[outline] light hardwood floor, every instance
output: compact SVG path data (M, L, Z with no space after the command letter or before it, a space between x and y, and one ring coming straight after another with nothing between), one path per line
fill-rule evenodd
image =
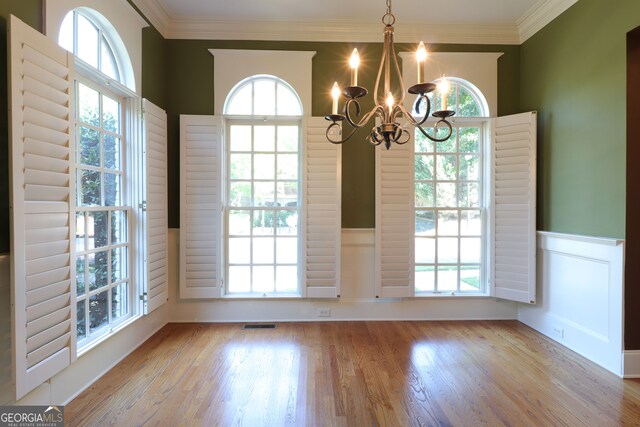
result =
M64 414L68 425L89 426L117 425L198 426L481 426L599 426L640 425L640 381L621 379L516 321L474 321L470 322L367 322L279 323L276 330L242 330L239 324L169 324L67 406Z

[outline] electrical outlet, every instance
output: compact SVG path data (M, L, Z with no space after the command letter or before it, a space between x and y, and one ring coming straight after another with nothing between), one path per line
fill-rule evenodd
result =
M564 338L564 330L562 327L558 326L554 326L553 328L553 332L554 332L556 336L562 339Z
M318 317L331 317L331 309L329 308L318 308L317 313Z

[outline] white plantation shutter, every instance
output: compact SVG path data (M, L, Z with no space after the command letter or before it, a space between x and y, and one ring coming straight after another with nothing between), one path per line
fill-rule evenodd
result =
M221 175L221 125L219 117L180 115L180 196L181 200L180 219L180 294L182 298L210 298L222 296L221 252L222 230Z
M493 119L493 128L494 144L492 148L493 166L493 189L492 194L493 204L492 230L493 228L491 278L492 288L496 297L527 303L535 303L536 297L536 124L537 113L531 112Z
M303 268L305 292L305 297L330 298L340 297L341 217L341 146L332 144L326 138L327 120L319 117L306 118L306 133L304 153L305 176L303 202L305 215L303 255L304 261Z
M144 307L145 314L154 310L166 302L168 297L167 259L168 208L167 203L167 119L166 112L144 98L143 102L144 120L143 124L145 139L146 192L144 200L146 201L145 223L146 243L145 247L146 275L144 282L146 295Z
M72 198L75 193L71 157L73 82L71 74L72 55L12 15L10 21L10 65L9 88L10 106L11 222L11 269L13 321L13 360L17 400L72 363L76 356L75 262L71 247L71 240L75 233L75 225L71 215Z
M410 141L402 145L393 144L389 150L385 149L383 145L376 147L376 227L375 231L376 275L376 297L389 298L410 297L414 296L414 225L415 221L412 200L414 196L413 182L414 170L413 158L414 142L412 133Z

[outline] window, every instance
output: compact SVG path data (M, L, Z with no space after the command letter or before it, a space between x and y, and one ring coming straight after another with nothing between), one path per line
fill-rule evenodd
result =
M225 105L225 113L227 134L225 195L227 201L225 212L226 234L225 244L226 262L226 293L230 295L247 294L300 294L299 274L301 167L301 122L302 108L298 97L294 90L282 80L269 76L254 76L240 83L230 94Z
M468 83L452 78L453 82L447 99L449 107L457 112L451 137L445 141L434 143L423 135L418 128L415 132L414 167L415 253L415 289L417 294L438 293L486 293L486 277L484 239L486 233L485 208L484 136L487 120L477 118L488 115L480 94ZM446 135L447 129L436 129L434 122L425 128L430 135ZM440 109L442 100L438 92L433 98L433 108Z

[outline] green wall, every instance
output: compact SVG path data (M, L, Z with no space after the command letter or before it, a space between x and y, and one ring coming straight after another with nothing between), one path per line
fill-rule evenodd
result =
M42 0L30 0L10 1L2 0L0 4L0 253L9 252L9 180L8 157L8 127L7 82L7 28L10 14L13 14L29 25L41 31L42 13Z
M581 0L521 46L520 89L521 110L539 110L538 171L538 230L612 237L625 237L626 156L626 33L640 24L640 3L636 0L618 0L614 4L600 0Z
M363 87L373 88L382 47L381 43L332 43L296 42L167 40L167 78L170 83L167 87L167 107L169 118L169 227L179 227L179 114L210 114L221 113L214 110L214 88L213 57L207 49L257 49L315 51L312 68L312 116L323 116L331 111L329 91L334 81L349 82L349 72L347 60L354 47L359 49L363 62L359 76ZM344 228L373 228L375 223L374 148L365 141L367 132L364 128L343 146L342 197L342 224ZM430 51L471 51L504 52L499 61L499 114L508 114L518 112L519 68L519 46L454 45L431 45ZM415 49L415 45L397 44L397 52ZM369 102L362 105L366 109L372 107L372 97L368 96Z

